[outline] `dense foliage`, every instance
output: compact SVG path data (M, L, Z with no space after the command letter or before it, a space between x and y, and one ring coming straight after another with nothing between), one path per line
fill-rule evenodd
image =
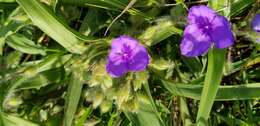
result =
M0 0L0 112L0 126L90 126L94 125L101 126L105 125L112 126L145 126L208 125L260 125L260 43L260 34L252 22L253 18L260 12L260 0L254 0L112 0ZM222 48L214 48L213 40L221 40L221 31L215 32L205 31L216 38L206 40L209 44L206 49L197 53L182 53L180 45L185 35L184 28L193 21L187 20L190 7L204 5L215 11L217 16L225 18L225 24L229 29L225 33L234 41ZM133 41L138 44L132 46L129 53L128 47L120 47L113 48L113 40L117 45L121 40L115 39L123 35L127 35L126 41ZM123 67L115 67L118 61L112 60L119 48L122 53L127 52L125 56L120 54L120 61L128 65L127 69ZM129 58L130 55L136 54L132 51L141 52L139 57ZM195 49L201 48L206 45L198 44ZM133 60L140 63L133 65ZM189 45L185 49L189 51Z

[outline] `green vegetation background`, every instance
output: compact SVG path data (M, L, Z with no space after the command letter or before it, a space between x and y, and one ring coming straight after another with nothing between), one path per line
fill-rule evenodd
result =
M215 99L206 99L203 95L204 101L215 101L212 108L209 118L204 125L251 125L260 125L260 70L260 45L255 40L260 35L251 30L251 19L259 12L260 0L136 0L10 0L0 0L0 122L0 126L86 126L96 125L119 126L158 126L195 125L198 110L202 92L205 76L215 77L214 71L219 71L224 75L219 77L221 85L217 91ZM195 58L188 58L181 56L179 49L182 33L186 23L187 9L193 5L208 5L218 12L228 17L232 23L233 32L236 37L236 42L234 46L226 50L224 69L218 69L218 62L213 62L214 66L207 66L208 62L207 55ZM112 79L105 71L106 57L110 47L111 40L120 35L129 35L137 39L148 49L151 59L148 69L142 72L128 74L124 77L119 79ZM211 68L213 69L210 76L206 71ZM213 79L206 82L210 83L218 83ZM121 13L123 14L117 20L113 21ZM211 109L211 104L204 109ZM108 27L108 34L104 35Z

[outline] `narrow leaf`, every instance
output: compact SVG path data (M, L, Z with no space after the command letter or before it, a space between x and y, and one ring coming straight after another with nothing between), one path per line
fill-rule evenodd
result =
M213 49L209 51L208 58L208 66L203 87L203 89L200 102L199 107L198 113L196 121L197 121L197 125L206 125L207 120L209 116L215 98L222 78L223 71L225 60L225 56L226 52L225 50L221 50Z
M31 54L38 54L45 55L46 53L43 47L40 46L35 44L35 43L24 36L20 34L14 34L7 37L7 44L13 48L24 53Z
M80 77L81 75L75 72L74 74L73 72L70 78L68 89L66 101L65 114L63 122L64 122L64 126L72 126L73 124L74 115L75 115L77 109L81 94L83 83L82 84L82 79Z
M7 115L9 114L2 113L1 115L3 119L4 125L7 126L39 126L39 125L26 120L12 115Z
M14 22L15 21L11 21L8 23L2 27L1 26L0 33L0 55L2 55L3 51L3 45L4 47L6 37L11 33L15 32L17 29L23 25L22 23Z
M260 83L253 83L249 84L245 84L228 86L220 86L216 96L215 101L225 101L240 100L259 99L260 97L260 91L259 93L260 87ZM179 96L181 96L194 99L199 101L201 96L203 85L195 84L182 84L180 83L178 84L167 81L163 81L163 85L168 91L174 95Z
M55 40L70 52L75 53L81 54L85 49L85 47L83 43L79 38L83 38L80 36L67 25L61 22L63 21L59 20L57 16L51 11L41 3L37 0L17 0L17 1L22 7L28 15L34 24L37 26L44 32Z
M166 19L166 21L162 21L160 22L156 25L148 28L139 38L141 41L145 42L146 45L151 46L152 46L158 43L174 34L182 34L182 30L179 29L174 26L173 22L169 21L171 20Z

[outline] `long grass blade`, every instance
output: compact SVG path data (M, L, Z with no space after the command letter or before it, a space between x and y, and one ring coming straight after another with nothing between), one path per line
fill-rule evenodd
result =
M45 55L46 53L43 47L40 46L35 44L35 43L24 36L20 34L14 34L7 37L7 44L13 48L24 53L33 54L38 54Z
M85 49L85 47L83 43L80 39L83 37L79 35L64 23L51 11L41 3L37 0L17 0L18 4L23 8L30 18L34 24L38 27L44 32L59 43L61 45L69 51L73 53L81 54Z
M220 86L216 96L215 101L225 101L240 100L259 99L260 97L260 92L257 90L260 90L260 83L253 83L249 84L245 84L228 86ZM196 100L200 100L202 91L203 85L195 84L182 84L180 83L178 84L166 81L163 81L163 85L168 91L174 95L179 96L181 96L194 99Z
M63 119L64 126L72 126L73 124L74 115L76 112L80 98L83 84L79 74L73 72L70 78L68 89L66 101L65 112L64 121Z
M4 126L39 126L39 125L26 120L15 116L3 113L1 113L1 115L3 119Z
M225 50L217 50L213 49L209 52L208 57L208 66L203 88L201 98L197 117L196 122L197 120L197 125L206 125L207 120L208 118L217 93L222 77L225 60L225 56L226 52Z

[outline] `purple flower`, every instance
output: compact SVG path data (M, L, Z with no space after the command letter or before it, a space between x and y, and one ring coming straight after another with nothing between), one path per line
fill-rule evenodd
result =
M255 32L260 32L260 14L255 14L257 15L253 18L252 22L252 26L253 30L257 31Z
M234 38L231 29L229 21L223 16L219 15L213 10L209 8L206 6L194 6L189 10L188 19L188 25L186 26L181 44L180 43L181 54L186 56L189 57L193 57L201 55L207 52L211 46L212 44L217 48L226 48L230 46L234 43Z
M139 43L138 40L135 39L128 36L121 36L117 38L113 40L112 39L111 50L109 54L107 63L106 68L107 72L113 77L120 77L124 75L126 73L130 71L141 71L145 69L149 63L149 57L146 48Z

